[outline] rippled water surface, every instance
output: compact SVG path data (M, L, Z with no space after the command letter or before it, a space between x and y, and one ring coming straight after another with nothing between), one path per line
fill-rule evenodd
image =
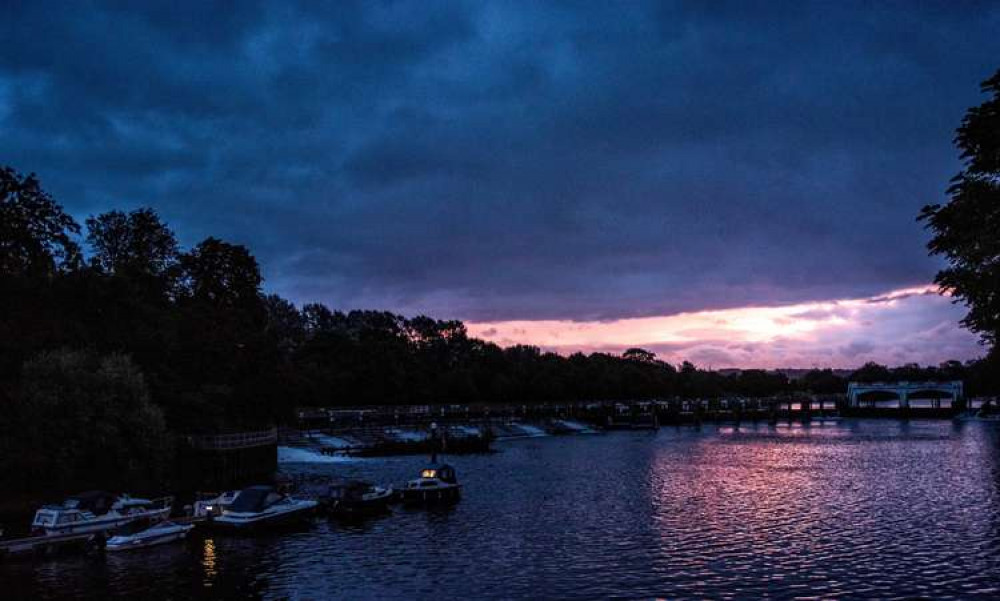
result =
M500 443L494 455L449 458L465 486L463 502L451 509L430 512L397 508L392 515L351 526L322 520L296 531L253 537L199 535L184 543L118 555L96 554L41 562L0 564L1 598L125 598L406 599L805 598L1000 598L1000 425L974 422L845 420L796 425L661 429L658 433L623 433L531 439ZM414 476L424 459L411 457L322 464L285 464L287 470L363 477L382 482L398 482Z

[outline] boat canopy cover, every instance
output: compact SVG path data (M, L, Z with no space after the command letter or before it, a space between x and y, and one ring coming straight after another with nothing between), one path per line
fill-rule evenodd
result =
M117 495L103 491L89 491L70 496L65 504L68 507L92 512L96 514L106 513L111 507L117 499Z
M258 512L264 509L280 497L273 487L267 486L254 486L242 490L230 506L229 510L235 512Z
M114 530L114 534L118 536L130 536L145 530L149 529L152 525L149 520L142 519L144 520L136 520L128 523Z

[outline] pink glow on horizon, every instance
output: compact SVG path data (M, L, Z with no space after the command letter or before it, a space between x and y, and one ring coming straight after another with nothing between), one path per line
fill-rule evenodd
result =
M502 345L529 344L562 354L597 351L619 353L634 345L654 351L662 359L674 364L687 359L700 366L776 368L826 367L851 368L870 360L893 365L905 363L936 364L949 359L967 360L983 354L974 336L957 325L966 310L938 293L937 287L928 285L896 290L868 298L840 299L771 307L749 307L695 312L603 322L578 322L553 320L468 323L470 334Z

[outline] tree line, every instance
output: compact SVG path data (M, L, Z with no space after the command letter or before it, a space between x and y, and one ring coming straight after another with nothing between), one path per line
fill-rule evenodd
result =
M758 397L797 393L835 394L844 392L847 381L963 379L970 395L1000 392L1000 358L995 346L1000 325L1000 115L1000 72L982 86L993 98L966 114L956 140L966 167L953 181L948 204L926 206L920 217L934 233L929 249L946 257L950 266L939 274L937 283L970 308L964 324L981 336L988 350L986 358L965 364L952 361L937 367L866 365L846 379L831 370L813 370L796 380L774 371L748 370L727 374L699 369L687 361L676 367L637 347L618 355L598 353L563 356L523 344L506 348L469 336L463 322L369 310L337 311L315 302L300 307L264 290L258 261L246 247L210 237L187 250L153 209L108 212L87 218L82 227L45 191L37 177L0 166L0 489L31 490L43 485L54 488L158 482L169 469L177 434L253 427L289 422L298 406L649 399L674 397L707 398L731 395Z
M169 428L188 431L279 422L288 418L295 406L632 399L660 397L765 396L795 392L843 392L846 381L829 370L814 370L794 382L780 373L749 369L730 374L701 370L687 362L676 367L637 347L618 355L598 353L563 356L523 344L506 348L469 336L463 322L369 310L335 311L317 302L298 307L284 298L263 292L259 263L246 247L210 237L187 250L180 248L175 234L152 209L113 211L88 218L81 228L43 188L37 178L6 167L0 170L0 308L3 312L0 361L4 399L20 397L27 365L63 348L100 358L117 355L134 364L144 377L152 403L161 410ZM936 368L864 366L854 377L884 379L976 378L974 366L951 362Z

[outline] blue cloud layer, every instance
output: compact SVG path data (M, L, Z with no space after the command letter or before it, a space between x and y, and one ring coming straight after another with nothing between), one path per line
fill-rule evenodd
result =
M927 282L938 267L923 251L924 234L913 219L922 204L941 200L948 178L959 168L949 140L966 107L978 103L977 84L1000 65L1000 10L990 3L888 3L873 7L850 3L423 3L205 3L181 8L172 3L14 3L0 9L0 162L38 173L57 197L79 217L113 207L152 205L161 211L188 243L213 233L250 245L263 261L269 288L300 301L321 300L337 307L378 307L479 320L548 318L609 319L703 309L861 296Z

